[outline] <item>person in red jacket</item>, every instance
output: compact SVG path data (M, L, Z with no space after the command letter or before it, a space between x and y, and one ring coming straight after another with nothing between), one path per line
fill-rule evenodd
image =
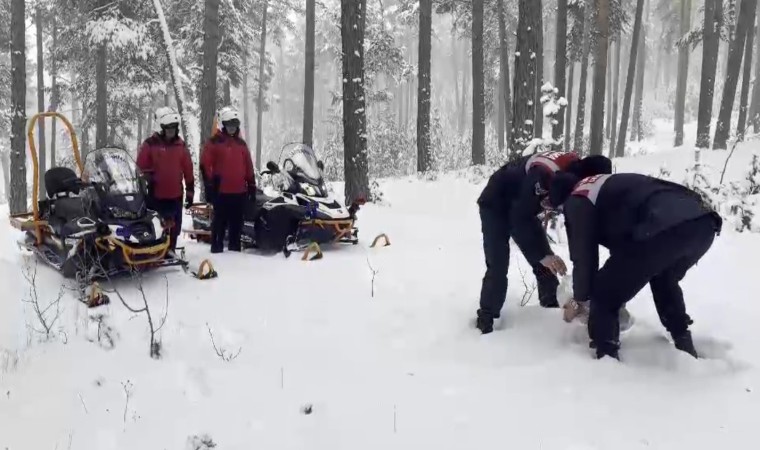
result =
M247 144L240 136L240 121L238 112L230 106L219 111L219 121L222 125L221 132L211 137L204 146L201 159L201 169L207 191L207 197L213 205L214 211L212 226L211 253L222 253L224 245L225 233L228 233L228 250L241 252L241 237L246 201L255 196L255 182L252 159Z
M148 207L154 210L166 221L172 221L170 251L174 253L182 221L183 179L185 184L185 203L187 208L192 204L194 196L194 179L193 166L190 154L184 142L179 136L179 127L180 117L172 108L162 107L157 110L154 117L160 127L160 131L147 138L140 147L136 163L141 172L146 175L149 189L148 202Z

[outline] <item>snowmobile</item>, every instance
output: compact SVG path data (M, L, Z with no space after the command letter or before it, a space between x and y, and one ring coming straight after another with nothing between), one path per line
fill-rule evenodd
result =
M355 226L356 214L363 202L359 200L347 208L334 198L327 188L323 175L324 164L317 159L312 148L300 143L285 144L280 153L279 164L272 161L268 162L265 170L260 173L259 180L267 177L275 192L272 196L268 195L258 186L255 200L250 200L246 207L241 243L246 247L268 252L282 252L287 257L294 252L314 248L321 257L319 245L335 242L358 245L358 230ZM213 207L208 204L196 204L191 207L194 230L185 230L187 234L202 242L210 242Z
M32 130L37 117L33 118L29 128L30 146L34 169L34 177L32 213L11 216L11 223L25 233L18 246L35 254L39 259L61 272L64 277L77 279L80 284L88 285L95 280L104 279L121 274L160 267L179 266L186 270L187 261L169 252L171 223L163 223L158 214L146 207L146 186L136 174L134 161L125 150L117 148L101 148L88 153L83 165L80 158L73 129L66 119L55 113L43 113L38 116L55 116L62 119L69 129L75 161L81 176L68 167L53 167L44 173L46 198L38 201L38 166Z

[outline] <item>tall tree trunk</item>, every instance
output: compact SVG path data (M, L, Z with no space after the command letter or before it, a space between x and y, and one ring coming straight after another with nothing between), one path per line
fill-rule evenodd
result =
M228 105L232 106L231 93L231 82L229 78L225 80L223 88L223 103L226 107Z
M758 20L758 28L755 34L756 41L755 44L755 73L753 87L752 98L749 113L749 119L753 127L755 133L760 133L760 20Z
M26 73L25 30L25 0L11 0L11 22L10 26L11 40L11 133L10 144L11 148L10 157L11 172L10 177L10 196L9 207L11 215L27 212L26 158L26 134L24 129L26 124Z
M201 115L200 126L200 137L203 146L212 134L212 130L216 109L217 87L218 52L220 41L219 18L219 6L220 0L204 0L204 7L203 31L204 35L202 48L203 52L203 65L200 98ZM211 181L203 179L205 184Z
M621 46L622 36L618 34L615 44L615 48L613 58L614 69L613 80L612 110L610 127L611 129L609 154L610 158L615 157L615 144L617 136L617 125L618 113L619 91L620 67Z
M472 135L472 165L479 165L485 164L485 84L484 61L484 0L473 0L472 50L472 66L473 88L472 94L473 98Z
M537 65L541 63L532 54L538 47L538 40L541 35L540 28L541 2L533 0L520 0L516 50L515 55L513 89L514 95L512 129L512 146L513 155L520 155L534 137L536 110L538 106L535 101L537 78Z
M343 122L345 195L347 204L351 204L358 200L370 200L366 127L365 77L364 66L364 48L366 17L366 0L341 0L341 25L343 80Z
M740 69L742 61L744 49L744 41L748 34L748 31L754 22L757 4L757 0L742 0L740 7L738 25L735 32L735 39L731 42L728 66L730 67L725 81L722 99L713 145L713 149L726 149L730 126L731 115L735 99Z
M588 72L590 49L591 48L592 24L591 19L593 12L586 7L583 8L584 24L584 33L581 64L581 73L577 105L576 122L574 141L574 151L584 153L583 143L585 123L585 118L586 94L588 82Z
M261 34L260 38L259 59L258 90L257 102L256 151L255 158L257 170L261 170L262 149L263 141L263 125L265 84L266 50L266 45L268 25L268 10L269 0L265 0L263 5Z
M717 9L722 7L721 0L705 0L704 10L703 39L703 49L701 73L701 81L698 112L698 118L696 148L709 148L715 83L717 69L719 46L719 20L722 13Z
M594 78L593 91L591 109L590 140L589 151L591 155L602 155L604 142L604 118L606 82L608 44L609 38L609 26L610 0L595 0L596 14L596 28Z
M96 61L96 148L101 148L108 145L108 103L107 80L107 55L108 57L107 45L104 43L98 46Z
M136 139L138 147L144 138L144 117L142 105L141 104L138 106L137 123L137 135Z
M455 114L452 114L457 127L461 124L459 117L455 112L461 110L460 83L459 78L460 68L458 44L456 40L455 30L452 28L451 35L451 51L452 73L454 88ZM461 128L459 128L460 134L461 132Z
M310 147L313 143L314 94L315 60L315 0L306 0L306 27L305 70L304 105L302 141Z
M470 89L472 70L472 59L467 51L466 41L462 45L462 50L464 66L463 67L463 88L461 92L461 97L462 99L460 113L460 133L464 134L467 124L467 112L469 111L468 96L467 94Z
M740 142L744 140L745 133L747 126L747 113L749 89L752 65L752 54L755 29L754 24L752 24L748 29L745 40L744 69L743 67L742 86L740 96L740 107L737 128L737 138Z
M614 49L610 49L610 42L608 38L607 66L606 83L607 94L606 92L606 115L604 127L604 131L606 139L610 139L611 129L612 104L613 86L613 67L614 63L613 59L614 55Z
M36 45L37 67L37 112L42 114L45 110L45 96L43 46L43 20L41 7L37 5L35 13ZM38 120L38 140L37 144L38 150L39 178L38 191L39 198L45 198L46 193L44 179L44 175L46 171L47 163L45 132L45 119Z
M499 115L498 138L499 152L503 153L505 146L505 142L509 142L509 132L510 120L509 113L511 105L510 97L510 87L508 38L507 31L505 12L504 0L498 0L499 44L500 53L499 94Z
M242 128L246 140L250 142L250 138L252 135L251 131L250 100L250 88L249 79L250 75L247 57L244 52L243 61L244 70L242 82L243 98L243 117Z
M675 117L675 141L674 145L677 147L683 145L685 106L685 102L688 76L689 46L682 46L678 52L678 73L676 94ZM685 35L690 30L691 6L691 0L682 0L681 5L680 34Z
M572 86L566 87L567 53L567 34L568 16L567 12L568 4L568 0L558 0L555 60L555 73L554 77L559 97L565 97L567 91L572 91ZM569 121L570 107L570 103L568 102L567 112L562 111L557 115L552 134L555 141L561 140L563 135L565 118L566 113Z
M53 56L51 59L51 92L50 111L57 111L60 100L60 96L57 78L58 69L56 60ZM57 156L56 152L57 142L57 120L53 120L51 126L50 159L51 167L57 166ZM57 51L58 47L57 20L54 15L51 22L52 36L52 49L54 55Z
M432 15L432 0L420 0L418 67L418 100L417 123L417 172L427 172L431 167L430 131L431 89Z
M575 67L576 65L575 61L570 61L567 85L567 100L566 117L564 139L564 145L563 147L565 151L570 151L570 141L572 134L572 122L573 102L574 80Z
M646 66L646 56L647 44L646 27L642 26L640 38L639 50L637 58L635 94L633 122L633 132L630 140L642 141L644 137L644 132L642 124L643 117L643 105L644 85ZM646 23L649 19L649 9L650 1L646 0L646 17L642 23Z
M543 27L543 15L542 0L532 0L536 3L535 7L542 12L537 15L535 28L538 33L535 50L536 68L536 82L534 98L535 111L534 126L534 137L539 138L543 138L543 123L544 119L543 110L541 102L542 93L541 89L544 83L544 74Z
M627 78L620 124L620 132L618 137L615 157L621 157L625 156L625 146L627 131L635 73L635 62L637 59L637 54L643 11L644 0L637 0L636 10L630 54L629 58Z

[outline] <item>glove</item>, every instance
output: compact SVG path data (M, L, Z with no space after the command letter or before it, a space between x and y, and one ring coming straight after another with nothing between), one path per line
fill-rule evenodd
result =
M555 255L546 255L539 263L550 270L553 274L558 275L564 276L567 272L567 268L563 260L559 256Z
M192 191L188 191L186 192L185 201L185 209L189 209L192 205L194 201L194 192Z
M562 306L563 312L563 320L568 323L569 323L577 318L581 323L586 324L588 323L589 311L588 302L579 302L571 299Z

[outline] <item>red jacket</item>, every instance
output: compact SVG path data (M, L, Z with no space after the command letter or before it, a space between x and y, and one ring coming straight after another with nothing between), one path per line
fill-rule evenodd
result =
M231 137L223 132L212 136L205 144L201 157L201 164L206 182L214 183L215 178L218 178L218 193L225 194L238 194L245 193L255 186L255 182L252 159L246 142L237 135Z
M183 194L182 183L184 177L185 191L189 194L194 192L194 179L193 166L190 154L183 140L178 138L171 142L165 141L160 135L156 133L144 141L140 148L136 163L139 169L150 177L153 197L157 199L181 199Z

